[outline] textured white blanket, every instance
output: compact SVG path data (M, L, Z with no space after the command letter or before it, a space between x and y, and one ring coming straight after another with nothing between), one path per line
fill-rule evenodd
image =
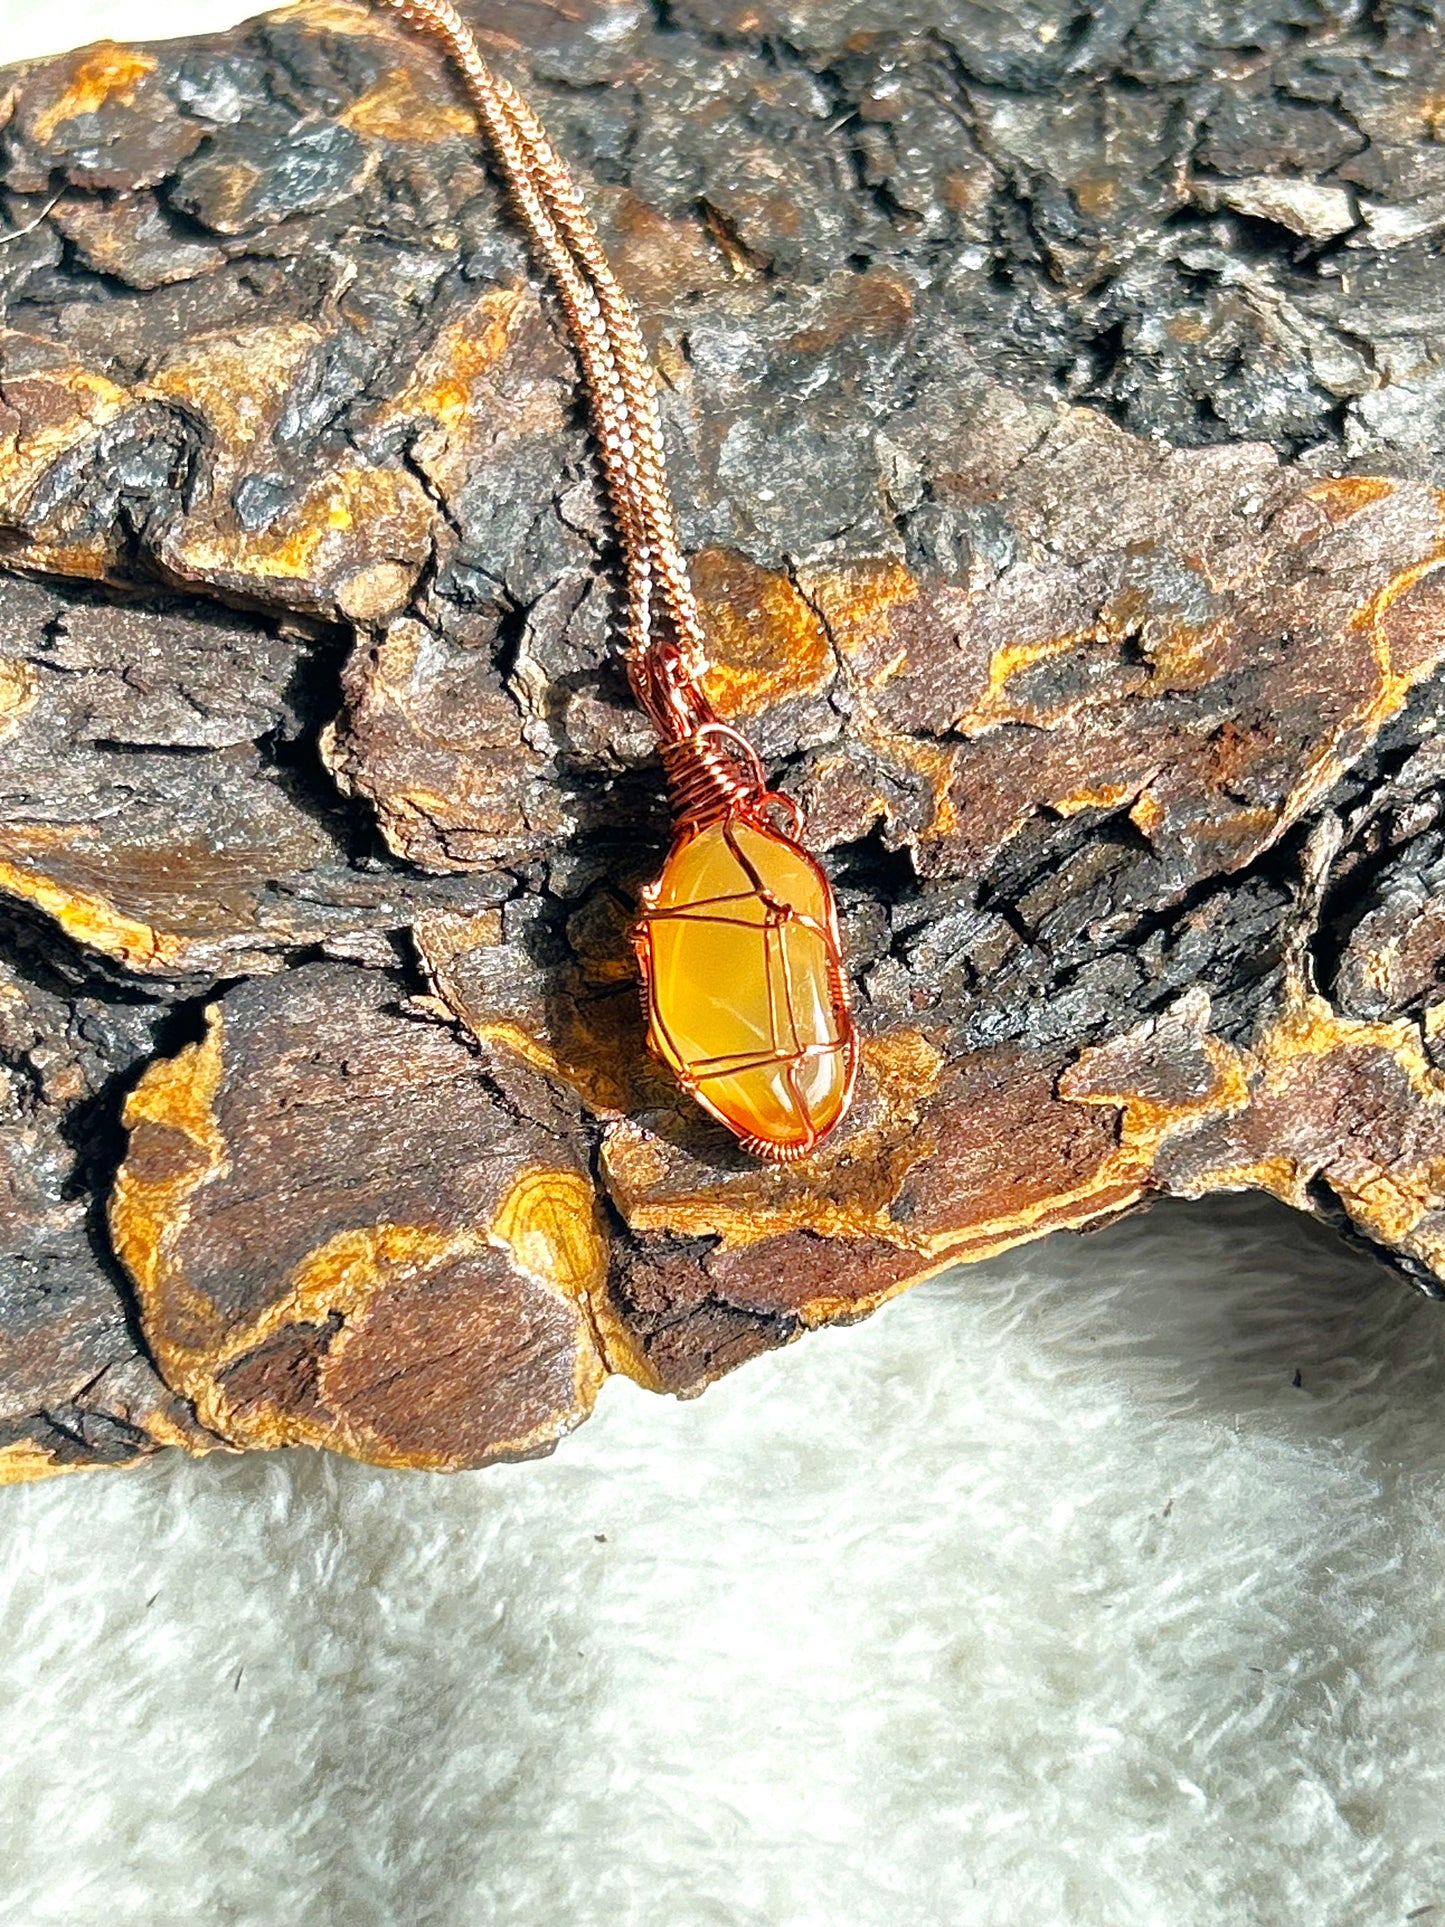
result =
M1160 1210L1089 1239L1064 1238L915 1291L857 1330L821 1333L680 1405L613 1383L593 1420L549 1462L451 1478L385 1473L301 1454L92 1474L0 1494L7 1550L0 1590L0 1914L5 1927L1200 1927L1381 1927L1445 1917L1445 1724L1440 1523L1445 1492L1445 1314L1280 1210L1228 1201Z
M594 1421L549 1462L444 1480L289 1454L268 1460L181 1462L0 1492L0 1927L1107 1927L1445 1927L1445 1424L1445 1314L1278 1210L1227 1204L1162 1210L1089 1240L1064 1239L919 1290L859 1330L822 1334L679 1406L612 1384ZM5 59L96 36L195 31L241 18L245 1L0 0Z
M63 7L56 7L51 0L0 0L0 63L7 64L83 45L98 39L145 40L223 30L265 9L267 3L284 4L284 0L71 0Z

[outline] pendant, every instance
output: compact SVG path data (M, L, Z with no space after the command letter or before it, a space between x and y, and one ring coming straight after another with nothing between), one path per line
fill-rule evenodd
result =
M675 792L688 793L661 876L644 890L633 940L641 974L649 1046L700 1105L737 1135L745 1149L768 1160L791 1161L808 1155L842 1118L850 1101L858 1060L833 893L825 873L805 848L772 820L780 808L797 813L787 798L739 782L715 744L734 733L714 724L704 735L663 751Z

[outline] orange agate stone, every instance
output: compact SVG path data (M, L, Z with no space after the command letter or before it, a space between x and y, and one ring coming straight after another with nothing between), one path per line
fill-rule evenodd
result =
M856 1035L849 1011L835 908L828 879L810 855L789 837L758 818L735 811L701 825L685 824L670 851L660 879L643 893L643 910L634 934L644 981L649 1044L700 1103L760 1156L786 1160L809 1153L845 1114L858 1057Z

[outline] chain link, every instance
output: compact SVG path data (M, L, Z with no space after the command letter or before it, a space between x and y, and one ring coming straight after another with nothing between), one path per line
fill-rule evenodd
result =
M703 628L676 530L667 480L653 371L635 312L614 274L577 186L530 105L508 81L488 68L471 30L448 0L379 0L409 24L439 41L455 65L537 252L553 277L582 363L603 469L625 558L627 589L627 663L635 694L665 741L685 741L717 719L700 685L707 666Z

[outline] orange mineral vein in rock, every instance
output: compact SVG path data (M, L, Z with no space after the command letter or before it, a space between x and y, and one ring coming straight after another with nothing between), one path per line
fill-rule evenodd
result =
M856 1059L831 888L809 853L778 830L735 813L700 826L688 825L673 845L658 883L647 892L635 937L643 972L651 1046L702 1104L760 1155L786 1160L809 1153L839 1120L847 1106Z

